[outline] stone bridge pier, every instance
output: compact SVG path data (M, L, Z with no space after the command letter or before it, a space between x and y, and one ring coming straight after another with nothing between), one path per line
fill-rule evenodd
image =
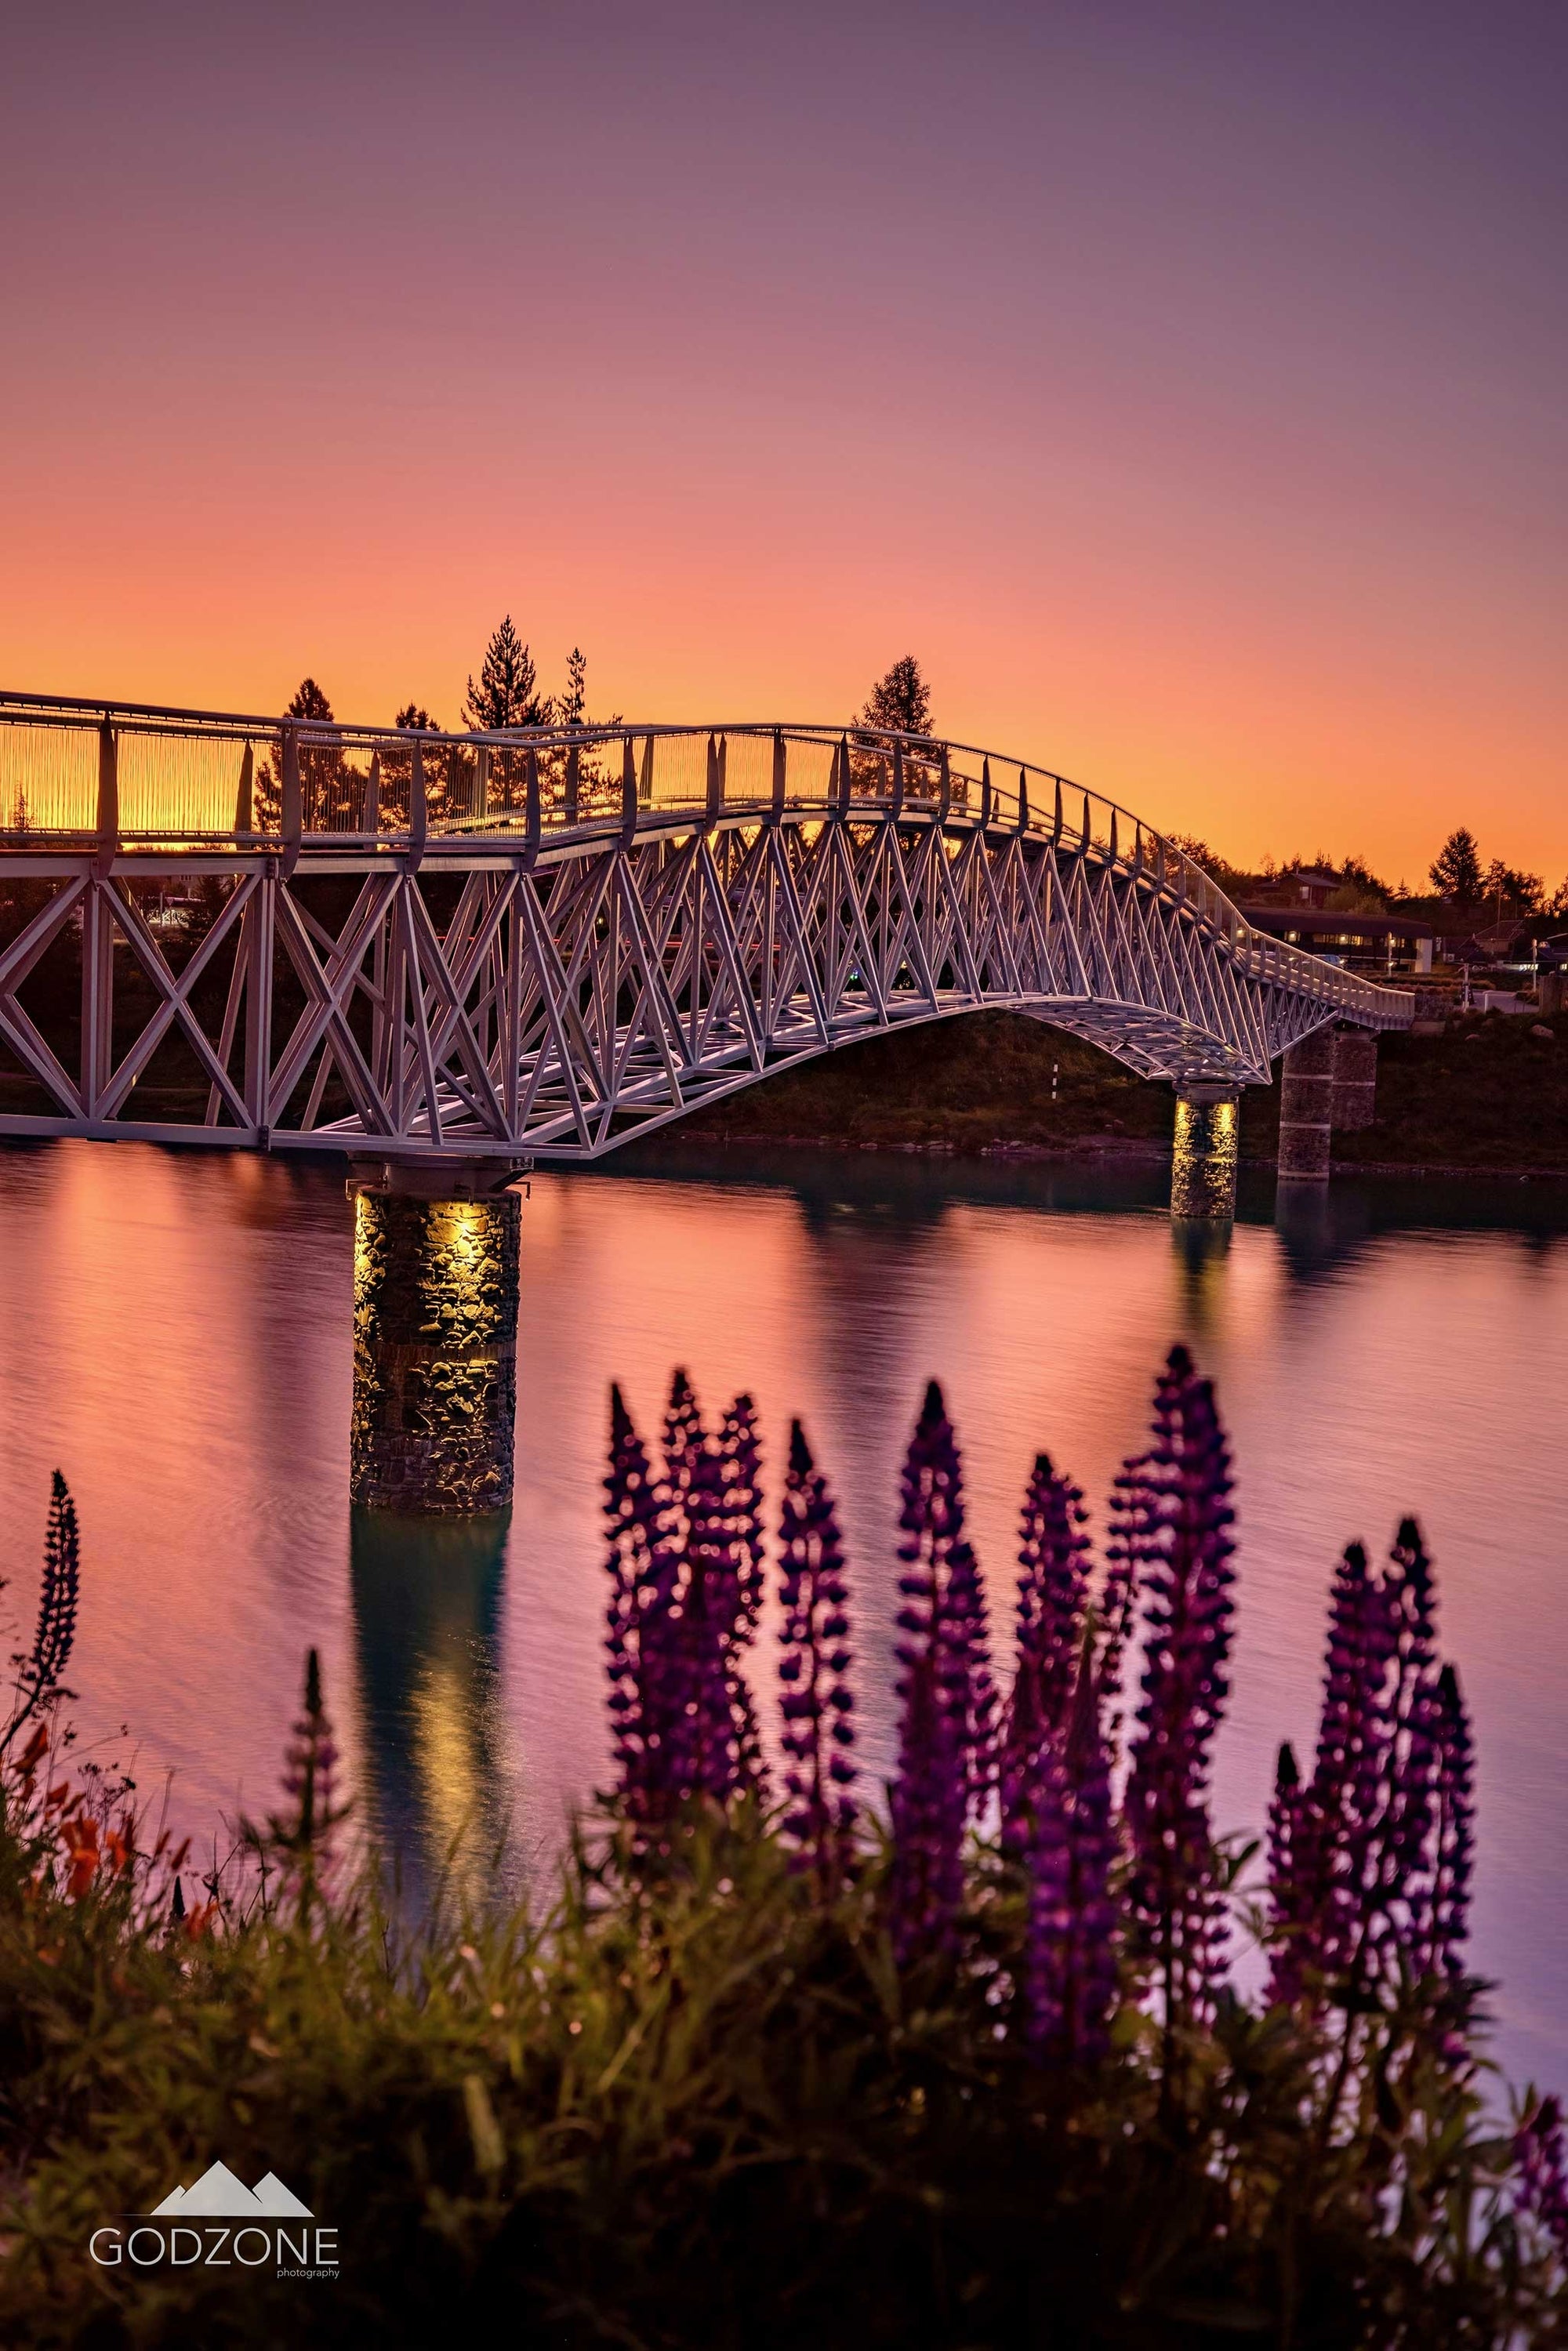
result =
M350 1496L358 1507L409 1512L465 1516L506 1510L513 1494L520 1199L515 1191L492 1188L515 1180L515 1170L477 1164L427 1171L409 1163L355 1163L347 1186L355 1202L355 1337Z
M1281 1187L1326 1184L1330 1171L1333 1130L1350 1131L1369 1127L1375 1115L1377 1040L1375 1033L1346 1024L1332 1024L1320 1029L1288 1050L1282 1060L1278 1174Z

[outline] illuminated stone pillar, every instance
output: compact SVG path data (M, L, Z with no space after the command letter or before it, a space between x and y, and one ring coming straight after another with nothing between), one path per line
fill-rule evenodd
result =
M1282 1062L1278 1162L1278 1176L1281 1183L1324 1183L1329 1176L1334 1087L1335 1033L1332 1026L1324 1026L1287 1050Z
M427 1199L350 1181L356 1198L354 1383L350 1493L355 1505L403 1511L465 1515L503 1510L510 1504L513 1487L520 1201L510 1192L489 1197Z
M1221 1084L1187 1083L1177 1087L1172 1167L1171 1212L1173 1219L1212 1223L1230 1220L1235 1213L1239 1133L1239 1094L1237 1089Z
M1333 1129L1343 1131L1364 1129L1375 1121L1377 1061L1377 1036L1375 1032L1350 1027L1340 1027L1334 1031L1332 1119Z

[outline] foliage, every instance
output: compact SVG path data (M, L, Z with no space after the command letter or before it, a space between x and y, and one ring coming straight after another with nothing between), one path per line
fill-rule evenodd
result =
M1438 1659L1430 1563L1408 1521L1382 1575L1348 1552L1337 1579L1312 1796L1283 1774L1263 1900L1207 1830L1203 1759L1222 1704L1231 1593L1228 1452L1211 1390L1177 1350L1157 1385L1153 1442L1117 1485L1115 1555L1091 1573L1072 1489L1038 1464L1024 1517L1019 1616L1037 1656L1074 1638L1070 1699L996 1775L978 1567L966 1540L958 1446L939 1390L927 1393L902 1483L904 1724L899 1771L939 1813L941 1900L905 1901L903 1836L929 1837L934 1815L894 1786L890 1823L833 1807L805 1734L850 1707L787 1708L790 1782L775 1814L737 1769L732 1688L684 1625L743 1623L756 1461L716 1478L724 1449L678 1374L657 1462L615 1399L610 1480L610 1663L620 1786L576 1831L552 1907L399 1918L372 1868L331 1882L330 1730L312 1669L279 1813L184 1904L176 1855L122 1813L112 1849L37 1754L7 1771L0 1827L0 2158L15 2186L0 2320L6 2341L41 2345L428 2344L504 2322L510 2340L708 2350L1040 2345L1157 2351L1243 2339L1297 2351L1563 2344L1568 2169L1558 2104L1528 2092L1503 2129L1484 2120L1477 1985L1459 1958L1469 1862L1469 1746L1456 1677ZM224 2271L96 2269L83 2256L90 2230L151 2206L219 2156L247 2180L273 2169L342 2235L342 2278L311 2284ZM849 1575L827 1489L797 1429L781 1515L779 1625L786 1697L850 1688ZM1288 1978L1251 2002L1223 1979L1212 1918L1221 1905L1258 1932ZM1145 1656L1128 1785L1118 1806L1111 1746L1128 1616ZM1197 1917L1200 1965L1176 1991L1165 1958L1176 1917Z
M548 705L538 693L536 668L528 646L522 642L508 613L492 634L487 644L477 685L470 674L464 705L464 715L473 728L487 731L538 726L548 722Z
M335 716L326 694L312 677L307 676L285 708L285 716L317 723L332 724Z
M37 1726L57 1699L68 1695L62 1679L73 1645L79 1589L79 1536L75 1506L61 1472L52 1473L51 1502L47 1530L37 1620L30 1648L13 1653L13 1706L0 1735L0 1760L29 1722Z
M1489 862L1481 884L1481 896L1491 904L1495 919L1501 920L1505 913L1523 916L1536 912L1542 904L1543 892L1542 876L1508 866L1502 860L1495 858Z
M897 659L883 678L874 685L861 714L859 725L866 728L929 738L933 732L930 688L914 654Z
M1207 873L1220 887L1229 893L1234 884L1242 883L1250 878L1243 869L1236 866L1201 837L1186 832L1172 832L1165 836L1172 846Z
M1474 904L1482 895L1483 875L1476 839L1469 828L1460 826L1449 833L1429 870L1430 878L1438 894L1460 905Z

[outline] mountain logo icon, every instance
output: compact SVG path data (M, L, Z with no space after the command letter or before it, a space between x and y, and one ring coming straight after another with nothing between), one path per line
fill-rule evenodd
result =
M192 2187L177 2186L154 2208L152 2217L185 2220L225 2219L258 2220L312 2218L311 2210L269 2171L251 2189L220 2161L214 2161Z

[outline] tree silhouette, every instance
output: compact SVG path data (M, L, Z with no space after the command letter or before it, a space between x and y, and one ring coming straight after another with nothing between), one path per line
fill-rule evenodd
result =
M439 727L425 708L411 701L399 708L394 720L394 726L400 730L439 731Z
M1482 893L1493 905L1495 921L1501 922L1505 911L1523 915L1535 911L1542 899L1542 876L1511 868L1501 859L1494 859L1488 866L1482 883Z
M321 723L331 723L335 715L324 692L311 676L307 676L286 707L284 716Z
M932 732L931 695L915 655L899 658L873 688L861 715L860 724L867 728L928 737Z
M493 730L538 726L549 721L549 704L538 695L536 667L528 645L520 640L509 613L492 635L487 645L477 686L470 674L463 713L476 729Z
M1460 904L1477 904L1483 893L1483 875L1475 835L1465 826L1452 831L1429 868L1430 877L1438 893Z
M308 737L300 752L301 781L309 804L307 824L330 823L333 812L340 816L346 810L344 774L340 750L337 744ZM259 763L253 788L253 823L262 831L275 830L280 817L283 743L281 731L273 737L269 755ZM328 696L314 678L307 675L285 707L282 716L320 725L334 725L334 714Z
M557 713L560 725L569 729L580 728L585 723L586 700L585 688L586 657L580 649L575 647L568 658L566 691L557 705Z

